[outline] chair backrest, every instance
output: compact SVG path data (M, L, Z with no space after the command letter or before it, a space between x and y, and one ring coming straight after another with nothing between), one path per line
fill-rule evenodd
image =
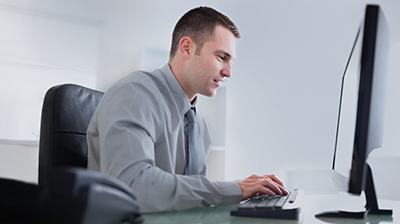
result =
M100 100L104 93L74 84L64 84L50 88L47 92L43 104L42 111L39 150L39 177L38 179L39 185L47 184L51 169L58 167L76 167L87 168L87 150L86 131L93 114Z

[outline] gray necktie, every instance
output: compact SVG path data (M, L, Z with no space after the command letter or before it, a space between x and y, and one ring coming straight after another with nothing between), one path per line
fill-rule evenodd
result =
M185 172L189 175L197 175L198 173L198 157L196 147L196 140L195 115L195 111L194 113L195 108L191 108L186 114L186 116L188 123L187 131L188 145L188 159L187 172Z

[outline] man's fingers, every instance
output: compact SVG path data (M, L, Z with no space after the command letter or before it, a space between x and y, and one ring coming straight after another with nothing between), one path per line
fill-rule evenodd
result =
M277 195L284 195L288 194L288 192L283 185L282 181L281 181L274 175L253 175L243 180L238 182L242 190L243 194L243 199L247 199L247 198L260 194Z
M275 196L277 193L269 188L268 188L264 186L258 185L257 188L256 194L262 195L260 194L265 194L273 196Z
M288 192L285 188L280 180L274 175L263 175L265 176L261 176L256 180L261 181L257 184L259 184L270 189L275 193L280 195L284 194L288 194Z
M260 184L264 187L268 188L274 192L276 194L283 195L281 194L286 194L287 192L283 187L270 178L265 178L263 182Z
M277 183L283 187L283 183L279 178L274 175L266 175L273 180L273 181Z
M249 177L245 179L261 179L270 178L275 182L282 186L283 188L283 183L278 177L273 174L263 175L258 175L254 174Z

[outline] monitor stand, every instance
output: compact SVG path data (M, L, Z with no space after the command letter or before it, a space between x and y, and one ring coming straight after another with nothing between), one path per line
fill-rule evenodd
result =
M381 215L392 216L392 210L383 210L379 209L379 207L376 195L373 178L372 173L370 166L366 163L367 175L366 173L367 178L366 183L365 194L366 200L365 211L358 212L338 211L331 211L319 213L315 215L315 217L320 218L343 218L362 219L366 218L368 215Z

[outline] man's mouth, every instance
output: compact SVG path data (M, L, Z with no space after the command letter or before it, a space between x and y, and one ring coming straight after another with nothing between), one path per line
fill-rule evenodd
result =
M218 80L214 79L214 81L219 87L223 81L224 80Z

